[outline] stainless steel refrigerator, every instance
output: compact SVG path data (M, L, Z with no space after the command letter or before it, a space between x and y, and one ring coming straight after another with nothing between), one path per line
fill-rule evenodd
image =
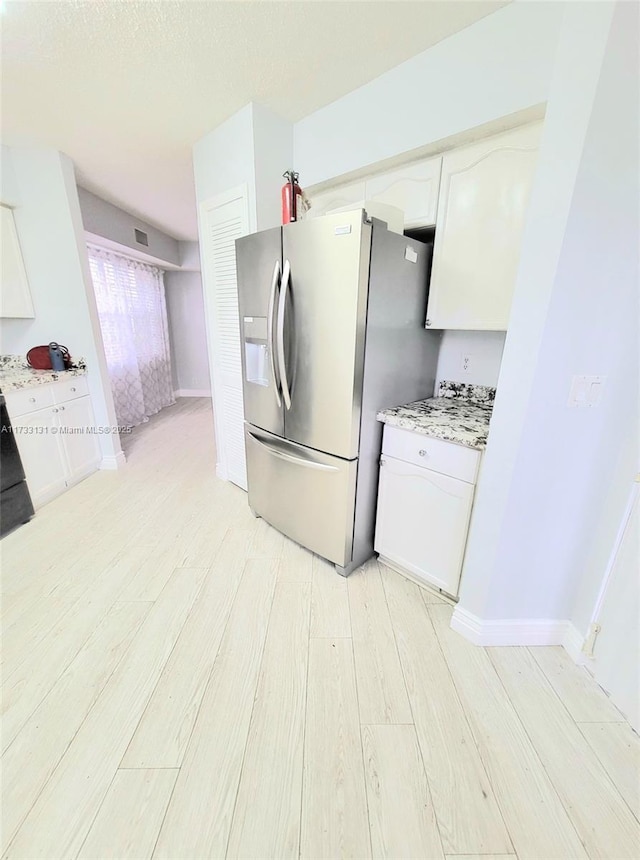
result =
M346 575L372 555L381 434L377 410L433 395L439 335L424 329L432 247L389 231L384 223L371 218L361 209L299 222L241 238L235 242L241 335L248 493L250 509L293 540L334 563L339 573Z

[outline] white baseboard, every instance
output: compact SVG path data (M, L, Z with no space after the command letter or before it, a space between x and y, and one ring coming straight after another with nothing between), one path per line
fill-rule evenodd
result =
M208 389L181 389L174 391L174 398L191 397L211 397L211 391Z
M102 458L99 467L100 470L116 470L123 467L126 462L126 458L124 452L120 451L118 454Z
M573 623L568 620L564 635L561 644L575 663L579 665L583 665L589 662L587 655L582 650L585 640Z
M451 628L458 632L474 644L484 646L537 646L564 645L568 627L572 626L567 620L543 619L503 620L483 620L458 605L452 614Z

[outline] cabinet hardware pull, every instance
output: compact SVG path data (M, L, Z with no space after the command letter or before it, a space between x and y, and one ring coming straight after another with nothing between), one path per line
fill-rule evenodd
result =
M52 410L53 413L57 413L59 410L59 409L54 407Z
M76 390L76 388L75 387L71 387L70 391L73 392L77 391Z
M36 398L32 397L30 397L29 400L29 402L33 403L36 402Z
M426 326L431 326L431 320L427 319L426 320Z
M63 406L59 407L60 412L61 411L63 411L66 409L64 408L66 407Z
M427 456L427 451L424 449L420 449L419 452L418 452L421 457Z

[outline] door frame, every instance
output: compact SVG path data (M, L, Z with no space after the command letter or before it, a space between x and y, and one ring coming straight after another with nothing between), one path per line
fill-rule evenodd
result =
M224 419L224 383L219 359L218 340L219 320L216 308L215 281L213 268L215 263L207 251L207 243L203 241L206 221L209 212L237 200L241 202L244 236L255 231L249 203L249 191L247 183L243 183L219 194L214 195L200 202L198 209L199 252L200 254L205 312L205 324L210 373L216 449L216 475L223 480L229 480L228 467L226 452L228 440ZM244 428L240 426L240 433L244 439Z

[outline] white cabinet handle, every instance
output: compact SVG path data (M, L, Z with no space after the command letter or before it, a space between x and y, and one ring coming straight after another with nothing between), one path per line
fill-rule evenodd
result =
M424 449L420 449L418 453L419 453L419 456L424 457L428 455L428 452Z
M29 400L29 402L34 403L36 402L36 398L32 397L30 397Z
M59 409L59 411L64 411L65 409L65 407L64 406L60 406Z
M59 409L54 407L52 410L53 413L57 413L59 410Z
M71 387L70 391L73 392L77 391L76 390L76 388L75 387Z

